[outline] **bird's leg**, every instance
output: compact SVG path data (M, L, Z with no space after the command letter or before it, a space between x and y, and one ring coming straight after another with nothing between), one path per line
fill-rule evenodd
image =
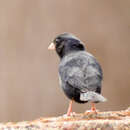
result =
M71 100L69 104L68 111L67 112L67 116L70 116L72 112L72 106L73 100Z
M95 113L97 113L96 108L94 103L92 101L91 106L91 111Z
M85 114L97 114L97 111L94 103L92 101L91 106L91 110L89 110L85 111Z

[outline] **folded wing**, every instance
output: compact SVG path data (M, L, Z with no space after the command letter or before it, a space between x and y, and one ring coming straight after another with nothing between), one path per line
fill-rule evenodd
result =
M83 54L72 54L69 56L64 58L59 67L59 73L61 77L61 80L62 82L70 84L71 86L76 88L80 90L82 92L95 91L99 88L97 87L101 87L102 73L101 67L100 66L94 57L88 53L84 52L81 53Z

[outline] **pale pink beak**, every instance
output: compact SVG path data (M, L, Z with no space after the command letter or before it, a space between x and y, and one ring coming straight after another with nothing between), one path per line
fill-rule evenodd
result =
M54 43L51 43L48 48L48 50L55 50L55 46Z

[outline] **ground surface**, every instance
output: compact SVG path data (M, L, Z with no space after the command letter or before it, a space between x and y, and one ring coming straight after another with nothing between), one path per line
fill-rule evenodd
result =
M93 113L87 113L75 114L69 117L65 116L56 117L42 118L35 120L31 121L15 122L1 123L0 126L0 130L130 130L130 108L126 109L128 110L116 111L103 112Z

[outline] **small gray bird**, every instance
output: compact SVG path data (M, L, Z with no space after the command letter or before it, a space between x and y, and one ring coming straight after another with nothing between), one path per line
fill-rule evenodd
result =
M94 103L103 102L107 100L101 95L101 83L103 76L101 67L93 55L84 50L86 49L85 48L81 41L75 36L69 33L64 33L59 35L58 35L50 45L48 48L50 50L56 50L56 51L60 58L59 71L59 77L61 85L62 88L66 96L71 100L69 106L67 113L68 117L71 114L72 110L72 101L74 101L80 103L85 103L89 101L92 103L91 111L96 112L96 109Z

